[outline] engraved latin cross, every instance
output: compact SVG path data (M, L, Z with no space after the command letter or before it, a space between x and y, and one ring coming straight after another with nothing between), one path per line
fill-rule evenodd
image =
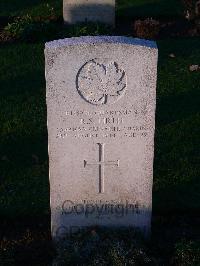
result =
M88 161L84 160L84 167L89 166L99 166L99 193L103 193L104 191L104 167L107 166L115 166L119 167L119 160L115 161L105 161L104 159L105 143L97 143L97 144L99 147L99 161L87 162Z

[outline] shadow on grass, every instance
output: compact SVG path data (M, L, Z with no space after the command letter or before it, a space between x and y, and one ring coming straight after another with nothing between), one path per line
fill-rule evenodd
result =
M50 216L43 216L41 217L26 217L28 216L12 219L0 219L0 264L3 265L51 265L52 263L53 256L55 256L55 251L52 244L51 240L50 227Z
M61 14L62 5L60 1L56 0L43 0L45 1L37 0L33 0L29 1L23 0L15 1L17 0L1 0L0 3L0 15L3 16L18 16L28 14L32 14L37 16L42 15L48 14L49 10L48 12L49 7L54 6L59 7Z
M165 65L169 60L169 56L170 52L175 54L174 63L178 60L177 59L181 58L185 59L186 63L189 63L190 58L195 59L195 57L198 63L199 59L199 53L200 49L199 42L200 44L199 38L178 38L162 40L157 41L157 43L159 54L159 66ZM173 60L174 59L170 60L173 61ZM194 60L193 63L195 63Z
M196 89L197 90L190 90L187 92L183 93L179 95L171 95L163 97L162 97L158 100L157 107L157 125L160 126L166 125L174 122L174 123L184 119L184 120L191 117L196 114L200 111L199 107L200 105L200 90Z
M43 87L45 91L45 86L44 71L40 70L32 71L34 72L30 71L26 70L28 71L24 71L24 73L20 75L17 74L17 76L13 77L10 76L9 79L4 79L0 81L1 93L2 97L8 97L21 94L22 98L24 93L24 95L30 94L29 95L38 93L38 91L42 89Z
M45 103L43 100L41 108L41 98L36 104L30 103L26 103L25 107L15 112L10 104L12 111L9 116L2 125L1 131L0 150L0 166L1 170L0 183L0 203L1 201L0 210L1 215L8 217L30 216L41 215L45 213L49 208L49 190L48 167L48 153L47 149L48 145L47 140L46 123L46 119L42 119L45 115ZM36 96L33 100L33 101L37 100Z
M165 215L163 216L172 215L192 215L196 216L199 211L200 207L200 203L199 199L200 195L199 190L200 192L200 183L198 179L197 180L198 177L195 178L197 179L192 182L187 183L187 182L181 184L170 186L167 187L158 191L154 191L153 194L153 215Z
M131 18L135 18L156 17L158 18L163 17L174 17L181 16L183 13L183 9L180 1L178 0L147 0L142 0L144 1L138 0L119 0L117 3L117 17L125 19Z
M15 108L20 105L21 102L19 98L20 96L22 101L24 97L27 101L27 96L31 97L31 95L38 93L43 87L45 92L44 64L44 56L43 54L44 44L29 44L21 43L23 44L16 43L18 44L2 45L0 48L0 69L1 75L0 86L1 90L0 91L1 99L0 103L5 101L5 98L13 98L17 95L19 102L19 104L16 103ZM14 108L10 108L10 112L11 110Z
M4 14L7 14L7 16L11 15L14 11L15 15L16 13L20 13L25 9L35 7L33 6L38 5L42 2L39 0L26 1L20 0L21 1L9 0L2 0L0 3L0 9L1 11L4 10Z
M153 217L152 230L152 237L146 241L138 235L131 228L118 230L109 228L108 229L95 227L88 228L88 230L70 237L60 248L56 254L55 250L52 245L50 235L50 216L30 218L7 220L0 220L0 263L3 265L52 265L52 259L57 257L56 261L58 265L123 265L147 265L183 265L186 259L190 262L191 260L198 263L199 245L199 218L191 216L161 216ZM179 258L178 254L182 251Z
M47 154L48 156L48 151L47 149L48 145L47 134L45 131L42 136L42 133L34 136L21 136L7 135L5 140L4 138L3 142L1 139L1 146L0 157L5 159L1 160L4 162L1 169L3 170L1 173L3 172L6 165L8 166L7 170L12 169L12 167L18 168L19 167L20 169L22 165L24 168L32 166L32 165L44 163L48 159Z
M157 122L155 140L154 176L153 207L154 213L165 215L171 213L176 214L193 213L193 214L197 213L200 208L200 182L199 178L200 172L199 168L200 162L200 144L199 140L200 128L200 112L199 108L200 104L200 94L198 89L194 90L194 89L178 95L173 95L162 97L158 100L157 109Z

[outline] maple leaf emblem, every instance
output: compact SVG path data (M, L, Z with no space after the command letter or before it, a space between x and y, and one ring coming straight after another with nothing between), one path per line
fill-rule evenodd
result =
M126 87L126 76L124 70L119 69L117 62L110 62L106 64L100 63L95 59L86 63L80 70L77 78L78 90L80 94L84 99L93 104L99 105L103 104L112 103L119 99L119 97L123 94Z

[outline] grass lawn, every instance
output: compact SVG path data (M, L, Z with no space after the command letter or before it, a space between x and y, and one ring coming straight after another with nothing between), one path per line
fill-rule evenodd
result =
M46 115L43 51L43 44L28 45L26 44L18 44L0 48L1 66L1 86L0 117L1 147L0 151L1 165L1 197L0 202L1 214L5 212L15 217L17 215L32 215L41 213L48 209L48 175L47 152Z
M117 3L117 13L119 17L168 17L181 16L183 13L183 8L180 0L118 0Z
M150 16L178 16L182 14L182 6L180 0L116 0L117 8L117 13L119 17L134 17L134 16L138 17L145 16L145 17ZM17 0L19 1L13 0L0 0L0 16L13 16L24 15L29 14L35 16L46 16L50 15L52 11L51 8L53 8L56 15L61 16L62 14L62 0Z

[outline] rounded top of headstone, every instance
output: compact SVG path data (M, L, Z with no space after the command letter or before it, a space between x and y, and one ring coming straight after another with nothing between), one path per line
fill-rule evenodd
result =
M144 46L149 48L153 48L157 49L157 47L156 42L147 40L129 37L119 36L84 36L80 37L76 37L61 39L52 41L45 44L45 48L50 49L54 49L63 47L67 46L71 46L84 44L88 44L107 43L111 43L122 44L133 45Z

